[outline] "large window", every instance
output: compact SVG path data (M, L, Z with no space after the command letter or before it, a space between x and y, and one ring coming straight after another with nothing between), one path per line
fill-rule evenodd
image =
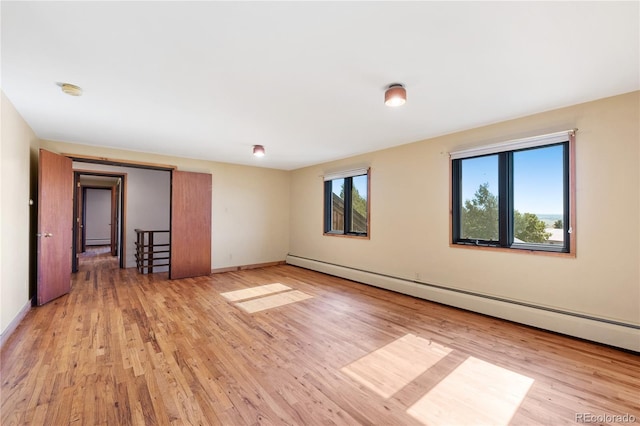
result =
M571 190L572 172L573 130L452 153L452 244L570 253L575 251L571 243L574 212Z
M333 174L325 176L324 187L324 233L330 235L369 236L369 172L365 169L357 170Z

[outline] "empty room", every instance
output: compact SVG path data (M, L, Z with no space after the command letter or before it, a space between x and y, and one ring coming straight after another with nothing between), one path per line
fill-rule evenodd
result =
M0 260L0 425L497 425L640 424L640 2L409 2L7 1L0 2L1 39Z

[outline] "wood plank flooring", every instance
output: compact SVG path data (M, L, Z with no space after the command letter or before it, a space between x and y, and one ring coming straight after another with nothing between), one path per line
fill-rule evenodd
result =
M625 415L640 425L640 359L638 355L456 309L286 265L171 281L163 274L139 275L135 269L119 270L112 257L100 255L82 259L80 273L74 274L72 292L42 307L32 309L1 350L1 424L102 425L184 424L203 425L334 425L553 424L575 424L580 415L604 416L598 424L613 424ZM220 294L277 283L312 297L250 314ZM248 291L250 301L265 297Z

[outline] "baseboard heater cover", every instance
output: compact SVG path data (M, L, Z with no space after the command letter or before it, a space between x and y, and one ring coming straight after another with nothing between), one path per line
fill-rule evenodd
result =
M640 353L640 326L580 315L562 311L495 298L479 294L440 287L357 269L292 255L288 255L285 263L393 291L463 309L507 320L629 350Z
M86 245L89 246L95 246L110 245L112 241L108 238L106 239L87 239L86 241Z

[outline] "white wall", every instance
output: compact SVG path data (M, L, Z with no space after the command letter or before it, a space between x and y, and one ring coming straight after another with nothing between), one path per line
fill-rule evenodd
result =
M640 234L639 117L639 92L627 94L548 112L294 171L291 184L291 234L290 253L295 256L396 277L411 281L416 279L445 288L464 291L632 325L640 326ZM466 147L548 133L578 127L576 142L577 222L574 235L577 239L577 258L571 258L453 248L449 244L449 152ZM323 236L322 232L323 188L321 176L325 171L371 165L371 240ZM640 332L629 327L630 342L640 349Z
M36 136L2 91L1 97L0 166L0 335L0 341L4 341L5 333L16 327L18 321L30 306L30 272L29 268L30 254L30 211L36 207L29 207L29 198L35 198L35 194L31 192L35 187L30 170L30 149L37 144Z

